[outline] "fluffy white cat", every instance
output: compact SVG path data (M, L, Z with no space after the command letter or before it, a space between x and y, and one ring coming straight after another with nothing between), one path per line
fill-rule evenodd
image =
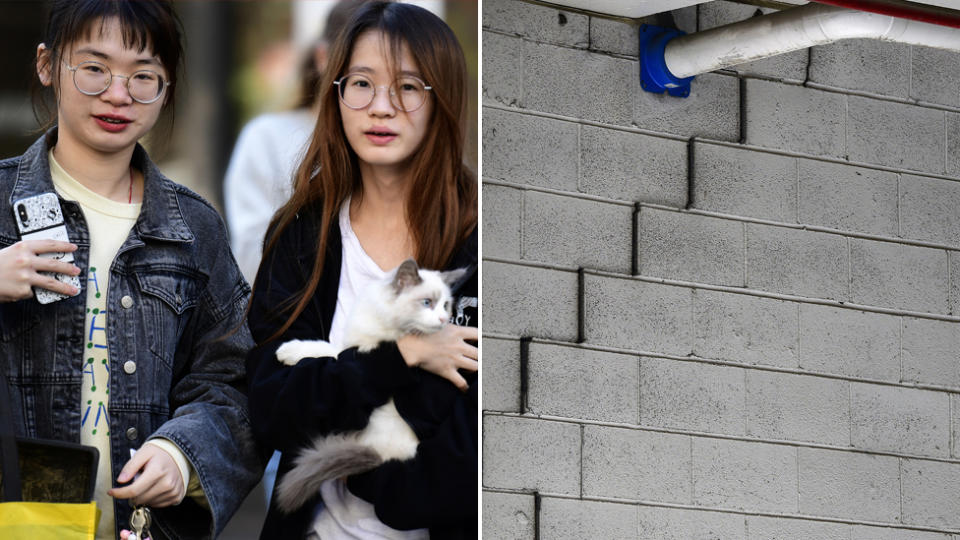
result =
M466 271L462 269L447 272L419 269L415 261L407 259L387 279L370 286L360 295L346 323L343 348L357 347L360 353L375 349L382 342L395 341L403 335L414 333L432 333L440 330L451 317L451 296L450 285L462 277ZM294 459L294 466L279 483L277 494L278 507L286 513L293 512L316 494L324 481L370 470L390 459L404 460L415 456L419 441L412 428L402 419L391 398L387 403L373 410L366 427L361 431L333 434L318 437ZM275 353L279 362L292 366L307 357L337 357L340 350L328 342L320 340L292 340L281 345Z

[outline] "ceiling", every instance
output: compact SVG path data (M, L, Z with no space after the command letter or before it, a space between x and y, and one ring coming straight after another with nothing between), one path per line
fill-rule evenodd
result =
M621 17L638 18L658 13L709 2L711 0L546 0L546 3L569 8L574 8L586 11ZM912 3L956 9L960 3L956 0L911 0ZM752 2L748 0L740 3L753 3L766 6L779 4L784 5L800 5L809 3L805 0L788 0L760 1Z

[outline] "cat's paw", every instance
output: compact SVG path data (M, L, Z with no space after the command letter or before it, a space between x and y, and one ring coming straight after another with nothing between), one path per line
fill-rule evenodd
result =
M278 361L285 365L291 366L295 365L303 358L307 356L304 352L304 342L297 340L292 340L281 345L276 352L276 356Z
M304 358L311 357L336 357L339 351L326 341L318 340L292 340L283 344L277 349L276 354L278 361L286 365L291 366L295 365Z

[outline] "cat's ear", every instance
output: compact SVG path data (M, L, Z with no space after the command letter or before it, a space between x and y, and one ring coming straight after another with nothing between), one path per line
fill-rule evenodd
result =
M423 281L419 274L418 267L413 258L405 260L397 269L392 284L394 291L398 294L407 288L420 284Z
M441 272L439 274L443 282L449 287L451 287L467 273L467 268L460 268L453 270L449 271Z

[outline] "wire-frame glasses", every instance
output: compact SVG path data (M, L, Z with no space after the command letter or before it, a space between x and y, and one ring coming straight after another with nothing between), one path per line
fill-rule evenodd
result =
M143 104L150 104L160 99L169 83L157 72L150 70L138 70L129 75L114 75L106 65L95 61L84 61L75 66L71 66L64 59L63 64L72 72L74 84L78 91L86 95L95 96L100 94L107 90L112 83L113 77L118 77L124 79L124 83L132 99Z
M432 88L419 78L412 76L403 76L396 79L390 86L375 86L371 79L365 75L356 73L346 75L335 82L341 102L351 109L364 109L372 103L378 90L387 89L390 97L391 104L400 111L411 112L418 110L425 103L427 95Z

